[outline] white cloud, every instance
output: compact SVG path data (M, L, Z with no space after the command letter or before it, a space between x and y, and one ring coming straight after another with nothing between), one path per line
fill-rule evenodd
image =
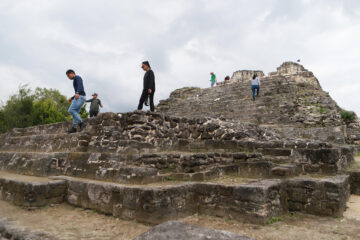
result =
M141 60L149 60L155 72L157 85L156 100L166 98L173 89L189 85L205 87L209 86L209 72L214 71L220 80L238 69L261 69L267 72L272 71L283 62L300 58L306 67L315 73L325 90L330 92L340 106L355 110L360 114L360 103L357 96L360 91L356 76L360 63L360 51L358 43L360 39L359 1L323 0L312 1L278 0L247 1L243 0L166 0L103 1L97 0L80 0L76 1L64 0L1 0L0 5L0 73L4 76L0 80L1 85L0 98L5 101L7 96L16 91L18 84L28 82L34 87L38 86L56 88L69 96L73 92L71 83L66 78L64 72L69 68L73 68L84 78L87 94L98 91L107 111L125 111L132 110L136 107L141 90L143 73L140 67ZM6 84L10 80L15 84Z

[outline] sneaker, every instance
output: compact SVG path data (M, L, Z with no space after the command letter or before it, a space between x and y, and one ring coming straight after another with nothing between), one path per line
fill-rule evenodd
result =
M72 127L71 129L67 130L67 133L76 133L77 129L76 131L76 128Z
M81 132L86 126L87 125L83 122L82 121L79 125L80 129L79 131Z
M255 101L255 96L253 96L253 101Z

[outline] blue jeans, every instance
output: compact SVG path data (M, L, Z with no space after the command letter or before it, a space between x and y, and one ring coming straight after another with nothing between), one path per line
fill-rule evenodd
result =
M258 95L260 90L260 86L258 85L252 85L251 87L253 95L254 98L255 96L255 90L257 90L257 95Z
M82 120L79 114L80 111L86 100L86 97L84 96L80 96L79 99L75 99L75 97L72 102L70 108L69 106L68 112L72 115L73 119L73 127L76 128L77 124L82 122Z

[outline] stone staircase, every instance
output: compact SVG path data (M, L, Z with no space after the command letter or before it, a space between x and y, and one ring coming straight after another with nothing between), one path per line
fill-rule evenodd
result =
M222 119L173 117L157 113L132 112L123 114L105 113L86 121L88 125L84 132L73 134L64 134L65 130L70 127L70 123L61 123L13 130L0 136L0 199L22 207L35 208L63 202L74 206L93 210L127 220L133 220L150 224L157 224L195 214L202 214L263 224L273 217L280 216L288 211L298 211L318 215L341 216L345 208L350 192L349 178L346 171L349 164L353 162L353 148L348 146L339 146L324 142L295 139L283 139L278 134L257 125Z
M347 142L356 142L358 138L359 126L346 126L341 117L342 110L330 96L327 92L323 91L317 79L312 73L296 63L286 62L275 71L267 76L258 71L236 71L229 83L220 83L217 87L203 89L187 87L173 91L168 99L160 101L157 110L175 116L198 117L207 116L216 118L221 117L242 122L248 122L262 125L274 130L284 137L311 139L327 142L334 142L340 144ZM250 82L252 73L257 73L261 78L260 96L253 103Z

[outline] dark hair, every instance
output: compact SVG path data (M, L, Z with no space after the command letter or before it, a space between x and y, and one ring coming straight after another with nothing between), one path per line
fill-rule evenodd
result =
M254 80L257 76L257 74L254 74L253 77Z
M66 75L73 73L75 74L74 70L70 69L66 71Z
M150 68L151 68L149 62L148 61L144 61L141 63L149 67Z
M225 80L230 80L230 78L231 77L227 76L226 75Z

